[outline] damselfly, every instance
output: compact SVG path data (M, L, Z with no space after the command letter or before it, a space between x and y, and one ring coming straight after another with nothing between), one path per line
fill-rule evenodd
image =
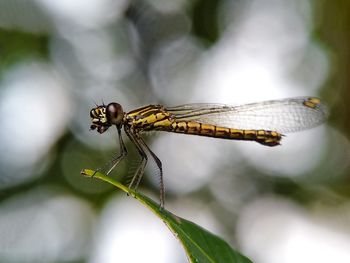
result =
M89 112L92 120L91 130L96 130L101 134L114 124L117 129L120 148L120 154L111 161L107 174L109 174L128 153L122 138L121 131L123 127L126 134L134 145L141 157L141 162L128 187L136 189L140 183L148 158L147 152L155 160L160 172L160 205L164 206L164 193L163 174L161 161L147 145L141 136L142 132L155 131L163 131L203 136L226 139L254 141L266 146L274 146L279 145L283 134L308 129L319 125L324 122L327 116L327 109L317 97L300 97L275 100L237 106L232 106L220 104L189 104L173 107L167 107L160 105L151 105L139 108L126 113L120 104L114 102L107 105L98 105Z

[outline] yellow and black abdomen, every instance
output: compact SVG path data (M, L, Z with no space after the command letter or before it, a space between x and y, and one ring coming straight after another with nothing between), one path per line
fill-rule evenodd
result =
M174 121L164 120L158 123L155 123L156 130L161 130L179 133L195 135L217 138L238 140L242 140L255 141L264 145L269 146L274 146L279 145L281 140L282 134L274 131L260 130L248 130L236 129L232 128L220 127L213 125L190 121L179 121L181 122Z

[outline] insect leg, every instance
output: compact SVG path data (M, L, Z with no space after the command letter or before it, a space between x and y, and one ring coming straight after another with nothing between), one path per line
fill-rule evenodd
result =
M118 165L120 161L124 159L127 154L127 150L123 141L121 133L121 128L117 127L118 132L119 144L121 151L120 155L113 159L112 160L110 163L111 166L107 173L108 176L114 168Z
M134 144L138 151L141 157L141 161L139 166L132 179L129 185L129 188L134 188L136 191L136 189L138 185L134 183L140 181L143 175L145 167L147 163L148 159L147 155L141 145L139 141L136 137L135 133L131 131L128 127L124 126L125 127L124 129L127 135Z
M160 175L160 205L162 209L164 206L165 196L165 192L163 179L163 175L162 164L160 160L154 152L150 149L141 136L136 135L138 139L142 146L146 148L153 158L157 165L159 169ZM140 182L141 177L137 182L136 184L136 188Z

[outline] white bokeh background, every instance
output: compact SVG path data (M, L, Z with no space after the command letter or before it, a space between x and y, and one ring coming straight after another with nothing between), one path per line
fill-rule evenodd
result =
M236 104L306 95L318 96L331 71L330 58L320 43L312 39L314 24L312 1L254 0L246 2L221 1L218 12L220 37L209 48L192 34L190 17L186 11L187 1L150 1L164 16L154 17L151 9L143 7L138 24L127 20L124 13L130 4L127 0L51 1L41 0L19 1L0 1L0 29L47 35L47 60L31 57L21 60L3 71L0 82L1 141L0 146L0 189L10 194L0 204L0 261L9 262L172 262L183 262L187 259L179 244L162 223L132 199L114 192L107 198L102 194L108 190L102 186L87 186L80 182L87 178L76 179L80 170L98 155L103 164L116 149L116 130L112 129L101 136L89 131L89 110L96 103L115 101L121 103L126 111L151 103L162 103L169 106L195 102L208 102ZM191 220L223 237L255 262L350 262L350 237L346 225L350 210L348 200L324 187L312 187L313 183L340 179L349 169L349 140L338 131L326 124L312 130L290 135L283 139L281 147L268 148L254 143L228 141L174 134L161 133L145 137L151 148L163 162L168 209L180 216ZM334 201L336 205L313 202L305 206L292 199L277 195L267 184L274 180L289 180L314 193ZM143 190L157 197L158 180L154 164L150 161ZM69 132L75 142L60 144ZM55 186L55 180L63 179L66 185ZM127 173L128 161L122 168L120 173ZM128 143L132 157L136 157L132 145ZM207 193L209 197L201 200L201 192ZM75 153L78 144L86 148ZM16 187L25 189L17 193ZM175 20L162 19L173 16Z

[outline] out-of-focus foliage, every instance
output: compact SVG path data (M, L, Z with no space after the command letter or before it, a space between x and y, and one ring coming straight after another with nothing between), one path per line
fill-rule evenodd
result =
M214 43L218 40L219 36L219 24L218 26L219 21L218 16L219 14L218 9L223 2L219 0L206 0L202 1L194 1L191 7L192 25L192 34L199 38L208 43Z
M1 72L9 67L26 59L41 58L46 58L48 54L48 38L45 36L36 35L24 32L8 30L4 29L0 29L0 68Z
M318 39L321 39L326 49L329 53L333 66L325 86L328 88L323 91L332 103L332 113L330 121L345 134L350 137L349 107L346 106L348 97L350 99L350 88L349 90L350 77L348 73L348 69L350 66L350 31L350 20L349 13L350 3L347 1L339 1L335 3L331 1L315 1L316 16L315 17L316 24L315 35Z

